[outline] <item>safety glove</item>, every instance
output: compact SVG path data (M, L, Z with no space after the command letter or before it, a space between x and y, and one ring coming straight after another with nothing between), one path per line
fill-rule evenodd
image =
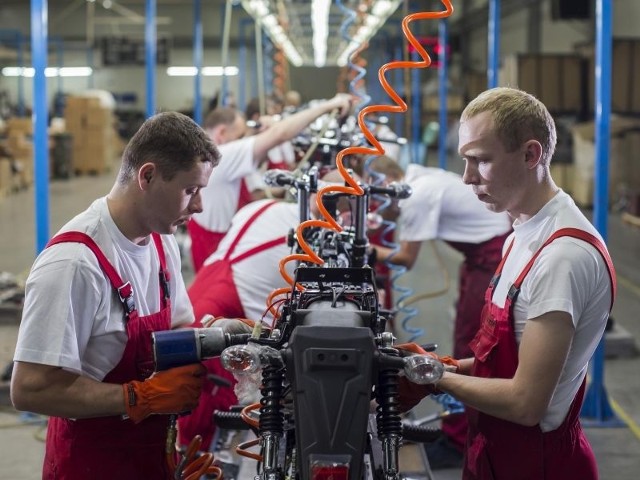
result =
M204 375L206 371L204 367L198 363L156 372L150 377L144 381L133 381L123 385L123 391L127 415L134 423L138 423L152 414L176 414L193 410L198 404L202 388Z
M415 384L403 376L399 380L399 409L403 412L409 411L418 404L425 397L432 394L436 395L442 393L435 384ZM419 355L426 355L437 359L444 364L447 371L457 372L459 365L458 361L449 356L439 356L432 352L428 352L415 343L396 344L395 346L400 352L400 356Z

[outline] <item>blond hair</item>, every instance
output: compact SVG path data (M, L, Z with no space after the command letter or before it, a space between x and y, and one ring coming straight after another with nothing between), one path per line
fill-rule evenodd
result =
M466 106L461 115L461 121L463 122L483 112L490 112L493 122L493 130L509 152L513 152L525 142L532 139L536 140L542 145L542 161L548 164L552 157L556 147L557 137L555 122L544 104L531 94L514 88L499 87L487 90L479 95Z

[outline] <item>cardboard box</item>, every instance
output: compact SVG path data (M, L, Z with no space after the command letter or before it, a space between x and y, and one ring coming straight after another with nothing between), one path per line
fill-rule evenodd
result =
M9 135L15 132L28 135L32 135L33 131L33 123L31 117L12 117L6 120L6 128Z
M11 160L7 158L0 158L0 198L1 198L7 195L11 192L13 183L12 182L12 175Z
M583 58L576 54L513 54L505 57L499 73L499 85L504 86L517 87L534 95L544 103L551 113L579 113L582 109L582 93L584 86L582 71Z
M636 187L635 182L639 176L637 162L634 157L634 152L630 149L631 141L638 141L635 135L640 126L640 119L612 116L610 128L609 169L609 203L616 201L624 192ZM593 187L595 175L595 133L594 122L578 123L572 128L573 146L573 197L580 206L590 206L593 202Z
M640 114L640 86L636 80L640 77L640 39L632 38L614 38L612 44L612 69L611 80L612 112L620 114ZM588 100L588 110L593 113L595 105L595 52L592 45L584 48L579 48L587 62L587 71L586 96Z

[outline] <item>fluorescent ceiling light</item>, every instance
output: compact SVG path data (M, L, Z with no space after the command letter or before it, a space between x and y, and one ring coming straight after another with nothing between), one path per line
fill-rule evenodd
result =
M291 63L296 66L300 66L304 63L302 57L291 41L287 34L278 22L276 12L271 12L267 1L263 0L242 0L242 7L263 27L273 43L280 48ZM330 3L331 0L324 0Z
M312 19L313 39L312 41L314 53L314 62L316 67L323 67L326 63L326 58L328 34L329 8L330 10L331 0L312 0Z
M47 67L45 70L45 77L86 77L92 75L93 71L91 67L63 67L59 68L55 67ZM34 77L36 71L31 67L4 67L1 72L3 76L12 77L22 76L25 77Z
M201 74L204 76L236 76L239 72L239 68L235 66L228 66L223 68L222 66L208 66L202 68ZM168 76L195 76L197 73L197 68L193 66L171 66L173 67L168 67L166 72Z

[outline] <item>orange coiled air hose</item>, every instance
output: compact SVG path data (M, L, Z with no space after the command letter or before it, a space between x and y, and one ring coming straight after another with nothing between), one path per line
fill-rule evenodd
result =
M363 191L343 165L343 158L348 155L381 155L385 153L384 149L367 126L364 120L366 115L374 113L403 113L407 111L407 105L400 96L391 86L385 77L386 71L401 68L425 68L431 66L431 59L424 48L412 33L409 28L410 23L416 20L431 19L441 19L449 17L453 12L453 7L450 0L440 0L446 10L434 12L422 12L406 15L402 22L402 30L409 43L415 48L422 60L416 61L396 61L385 64L378 70L378 78L383 88L396 105L370 105L363 108L358 114L358 123L367 140L371 143L372 147L349 147L339 152L336 158L337 167L348 186L342 186L332 185L321 188L317 193L316 204L323 217L321 220L309 220L300 224L297 229L297 236L301 249L306 253L288 255L280 261L279 270L283 278L289 285L293 286L294 281L285 269L286 264L293 261L306 262L320 264L325 263L311 248L304 239L302 232L305 228L316 227L327 228L338 232L342 230L341 226L333 219L322 203L322 196L327 193L338 192L355 195L362 195ZM277 313L273 307L275 297L290 292L290 288L282 288L273 291L267 301L267 306L276 319ZM353 53L358 55L360 48Z

